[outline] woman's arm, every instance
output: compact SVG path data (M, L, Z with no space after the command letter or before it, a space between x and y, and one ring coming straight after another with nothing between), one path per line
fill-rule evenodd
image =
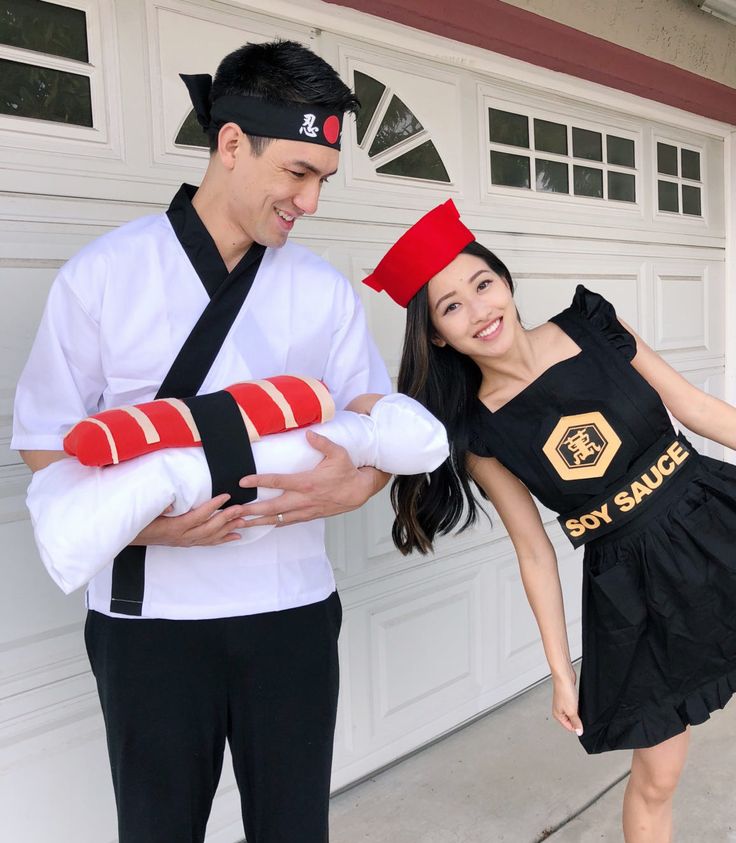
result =
M546 657L551 671L554 688L553 714L566 729L582 735L582 726L577 714L577 696L575 692L575 674L571 664L562 593L555 551L546 533L537 508L529 492L521 482L495 459L481 458L471 455L468 461L468 470L490 499L509 534L518 558L523 585L531 608L538 624Z
M373 393L365 393L354 398L345 408L346 410L366 415L369 415L375 405L384 395Z
M673 368L627 325L621 321L622 326L634 336L638 350L631 364L659 394L663 402L677 420L693 432L733 449L736 448L736 408L721 400L704 392L690 383L678 372Z

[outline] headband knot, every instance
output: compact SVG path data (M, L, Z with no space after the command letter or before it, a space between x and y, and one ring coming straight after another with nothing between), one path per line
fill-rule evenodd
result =
M210 101L212 84L213 80L211 74L196 74L192 75L178 74L186 86L198 121L205 132L210 128L211 122L211 105Z

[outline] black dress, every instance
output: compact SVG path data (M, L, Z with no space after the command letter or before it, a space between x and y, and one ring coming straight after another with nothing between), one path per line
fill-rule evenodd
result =
M579 285L571 306L551 319L582 349L577 356L558 362L495 413L479 402L471 422L471 452L497 458L547 507L561 514L560 523L574 544L585 542L583 581L583 657L578 711L584 725L583 746L589 752L653 746L708 718L711 711L725 706L736 688L736 467L697 454L683 437L676 434L659 396L630 364L636 350L634 338L619 324L612 304Z

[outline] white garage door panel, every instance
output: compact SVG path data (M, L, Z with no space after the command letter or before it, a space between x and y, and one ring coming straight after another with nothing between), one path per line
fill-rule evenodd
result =
M11 719L24 714L30 714L34 706L10 698L16 695L25 694L29 696L39 689L84 675L87 684L82 691L66 693L67 700L91 690L89 668L81 636L82 630L79 607L74 601L70 601L70 607L74 612L66 625L53 626L34 635L16 639L4 645L0 659L2 681L3 709L3 729Z
M44 637L56 630L78 622L81 617L83 606L83 596L80 592L66 598L47 575L36 553L27 516L19 507L22 517L0 525L0 540L4 549L3 580L7 583L8 593L13 595L13 600L8 600L0 619L1 641L6 642L16 642L37 636ZM22 503L23 497L19 496L18 503Z
M547 274L541 277L533 273L521 272L511 273L518 285L517 301L522 319L527 326L537 325L570 305L577 285L582 284L588 289L601 294L613 304L621 318L633 325L638 323L639 274L622 274L613 276L608 273L592 269L575 273Z
M458 696L462 699L478 692L482 686L479 659L478 632L479 626L480 586L478 573L474 572L470 577L454 582L444 581L413 595L411 601L394 600L374 607L370 617L370 632L374 656L373 667L373 696L376 722L388 722L401 733L423 714L434 714L438 705L445 706Z
M710 337L708 311L708 299L709 290L704 274L694 275L657 272L655 282L655 336L654 347L658 352L687 349L696 352L706 352L710 350Z
M29 473L23 467L16 500L17 514L0 524L0 542L3 549L4 598L0 626L0 746L4 747L1 754L0 769L25 756L24 742L32 735L45 735L52 744L60 725L97 708L92 681L82 639L83 600L81 593L65 599L45 573L33 546L27 516L22 503ZM7 492L9 484L3 477L2 498Z
M406 311L396 305L386 294L376 295L374 291L361 284L358 292L366 312L369 327L393 379L397 378L398 374L406 315ZM388 244L375 247L369 254L365 249L360 249L360 254L354 255L350 261L350 278L355 279L362 279L371 273L386 251Z
M12 415L12 403L16 383L27 358L51 283L62 261L43 261L47 266L37 267L27 265L33 260L21 263L10 260L0 267L0 299L3 303L0 313L0 354L2 358L0 369L0 414L7 419ZM4 448L0 456L0 465L18 461L17 453L11 455L6 451L9 440L3 442Z
M724 274L724 263L710 263L682 262L678 264L656 263L652 266L653 281L653 303L654 331L651 339L653 347L673 361L719 360L724 356L725 340L723 320L717 315L723 313L725 305Z
M146 6L150 63L149 74L152 98L152 121L154 144L154 161L163 164L180 164L188 159L201 160L207 155L200 150L175 146L174 141L182 124L192 109L187 91L178 74L208 73L213 75L221 57L248 42L258 43L279 38L294 40L309 44L311 34L307 27L299 28L274 19L223 13L209 4L199 7L191 3L147 1Z
M438 717L454 712L443 728L448 728L453 716L467 717L475 713L489 665L485 663L494 623L482 599L488 570L477 562L443 573L431 565L420 583L409 571L402 574L393 582L386 582L383 589L359 588L342 591L346 614L342 636L342 654L348 669L341 677L341 699L336 746L335 787L395 757L420 745L437 729ZM367 700L368 706L363 710L360 700Z
M98 712L60 726L52 733L43 733L24 742L18 758L11 764L3 763L0 769L0 835L3 840L19 843L35 843L46 840L83 840L98 843L113 843L117 838L113 795L106 755L102 718ZM3 760L8 756L8 750L3 748Z

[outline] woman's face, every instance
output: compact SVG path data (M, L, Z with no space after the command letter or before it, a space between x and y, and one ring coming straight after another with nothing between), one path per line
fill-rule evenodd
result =
M512 295L507 282L488 267L483 258L461 253L446 267L428 282L428 298L431 322L436 333L435 344L442 346L446 344L474 359L500 356L507 352L513 343L514 334L519 328L518 318Z

